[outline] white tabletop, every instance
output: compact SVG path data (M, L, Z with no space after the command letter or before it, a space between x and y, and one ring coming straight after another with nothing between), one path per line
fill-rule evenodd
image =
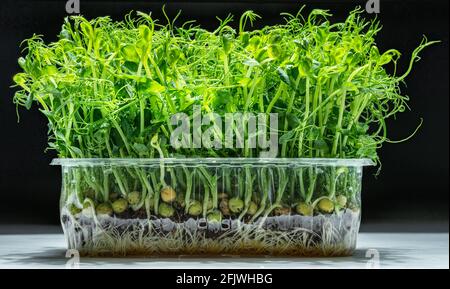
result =
M273 258L269 257L251 258L226 257L218 258L195 258L189 257L167 258L80 258L79 263L76 258L66 258L65 240L62 234L34 234L30 235L24 234L17 235L11 234L0 235L0 268L124 268L193 268L197 269L208 268L306 268L449 268L449 233L360 233L358 247L353 257L327 258Z

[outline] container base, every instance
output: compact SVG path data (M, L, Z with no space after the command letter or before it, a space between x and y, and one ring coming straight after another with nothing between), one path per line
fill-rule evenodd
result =
M125 256L144 257L156 256L161 257L186 255L193 256L301 256L309 257L328 256L348 256L352 254L356 246L357 235L359 230L360 214L351 210L345 210L338 214L313 216L309 217L300 215L280 216L261 218L254 223L248 224L238 220L226 219L221 222L208 222L204 219L190 219L184 222L176 222L169 219L121 219L113 217L76 218L69 214L63 214L62 222L69 249L77 249L81 256L100 257L98 256L121 257Z

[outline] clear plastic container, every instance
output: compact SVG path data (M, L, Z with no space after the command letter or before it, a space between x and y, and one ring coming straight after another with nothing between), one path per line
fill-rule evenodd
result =
M61 221L69 248L78 250L83 256L137 256L196 255L242 255L343 256L352 254L356 246L361 214L361 182L363 166L372 165L372 161L365 159L254 159L248 158L180 159L56 159L51 163L62 167Z

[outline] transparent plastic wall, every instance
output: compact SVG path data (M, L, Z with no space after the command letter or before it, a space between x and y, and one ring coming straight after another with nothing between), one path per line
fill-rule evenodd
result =
M281 255L304 256L340 256L349 255L355 250L361 214L361 182L363 166L372 164L371 160L363 159L129 159L56 159L53 164L62 166L61 220L69 249L78 249L83 256L131 256L200 255Z

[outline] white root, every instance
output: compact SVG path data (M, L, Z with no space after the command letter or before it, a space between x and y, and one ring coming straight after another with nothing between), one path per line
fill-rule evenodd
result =
M341 256L350 255L356 246L356 241L359 228L359 214L349 211L340 216L336 215L309 217L310 224L303 225L290 223L289 230L270 229L253 224L248 224L233 219L231 228L227 229L214 228L214 230L199 229L197 221L193 219L180 223L176 223L167 219L140 219L126 220L109 217L96 220L86 219L77 220L73 217L67 218L63 222L64 231L68 239L69 249L78 249L83 256L135 256L188 255L279 255L306 256Z

